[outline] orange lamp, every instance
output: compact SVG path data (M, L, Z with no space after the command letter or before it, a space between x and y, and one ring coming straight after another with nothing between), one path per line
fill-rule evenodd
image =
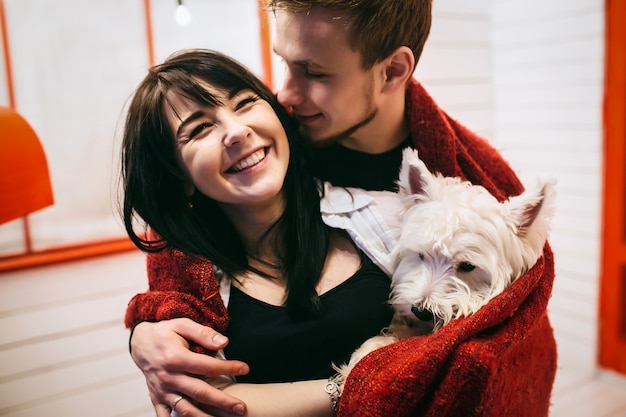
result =
M51 184L47 162L44 150L36 134L27 121L11 108L0 106L0 224L22 217L48 206L54 203Z

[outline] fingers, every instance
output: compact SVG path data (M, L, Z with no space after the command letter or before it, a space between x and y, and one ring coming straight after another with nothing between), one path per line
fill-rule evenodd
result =
M142 348L145 349L147 345L154 343L158 345L163 345L170 344L173 340L177 340L179 345L189 345L188 341L194 342L204 347L209 350L217 351L226 346L228 339L224 336L210 327L202 325L186 318L176 318L178 319L165 320L158 322L142 322L136 325L131 336L131 351Z
M249 368L246 363L239 361L220 359L213 357L200 354L188 350L178 355L164 358L163 364L163 368L171 372L175 372L196 375L203 377L212 377L221 375L238 376L248 374Z
M180 396L170 395L171 401L170 406L162 404L158 404L154 406L157 416L158 417L184 417L205 417L238 416L244 415L245 411L244 407L240 406L224 409L212 406L205 406L196 404L193 400Z
M180 400L176 408L178 416L209 416L197 408L196 404L240 415L244 412L245 406L242 401L215 388L198 377L214 377L219 375L238 376L248 373L249 369L246 363L238 361L230 361L190 351L187 339L213 350L222 348L227 342L224 337L210 328L198 324L188 319L175 319L156 323L141 323L135 328L131 342L133 359L144 374L155 410L158 417L167 417L173 401L179 396L183 396L187 401Z
M171 408L172 410L176 410L176 407L179 402L185 398L182 396L178 396L173 400L171 404Z
M228 344L228 339L210 327L204 326L186 318L179 318L152 324L156 327L154 332L158 332L159 341L153 341L153 343L168 343L160 348L163 357L162 366L165 370L175 371L208 377L220 375L237 376L247 374L250 370L245 362L216 359L210 356L195 353L189 350L187 341L192 341L210 350L217 351L222 349ZM173 343L166 341L172 337L173 332L182 338L178 345L186 348L178 350L174 348Z
M233 412L229 412L219 409L212 407L202 407L203 411L207 413L212 417L235 417L239 416L244 414L242 414Z
M176 415L181 417L183 416L188 417L186 416L199 417L213 417L213 414L207 414L197 407L193 402L182 397L182 399L177 402L175 408L172 408L172 411L175 411L175 415L173 412L172 416Z
M195 413L196 405L208 409L206 406L242 416L245 410L245 405L241 400L226 393L212 386L201 379L187 376L179 376L176 380L176 388L170 388L170 392L179 392L187 401L179 401L176 408L179 412L179 415L185 415L178 409L182 406L185 411L192 409ZM178 397L168 394L162 398L171 404ZM188 402L192 403L190 407L186 406Z
M137 325L134 330L131 341L133 360L144 373L148 371L161 371L167 373L185 373L203 376L211 376L224 375L239 376L249 372L249 368L245 363L238 361L227 361L216 359L210 356L195 353L189 350L188 339L211 350L219 350L227 344L227 339L211 328L203 326L188 319L173 319L155 323L144 322Z
M184 403L184 398L179 401L175 410L169 406L162 404L158 404L154 406L156 417L215 417L211 414L207 414L201 410L190 403L186 405Z
M163 404L157 404L153 406L156 414L156 417L169 417L171 416L170 409L169 407Z
M191 402L186 400L183 396L178 396L171 394L167 397L171 399L169 405L159 403L153 404L155 412L157 417L214 417L214 414L208 414L196 406ZM219 415L220 411L216 410L218 414ZM221 413L227 414L225 411Z
M221 359L207 355L201 354L191 351L186 348L177 348L170 346L165 349L153 354L152 358L149 361L153 370L158 370L161 380L161 374L165 379L164 384L173 385L173 383L166 379L170 376L176 377L180 374L185 374L203 377L212 377L221 375L238 376L248 374L249 368L246 363L239 361ZM141 368L146 370L149 366L143 366Z
M189 341L192 341L210 350L216 351L225 347L228 341L228 339L223 335L210 327L202 325L187 318L176 319L168 320L168 324L172 326L172 330L179 334L185 339Z

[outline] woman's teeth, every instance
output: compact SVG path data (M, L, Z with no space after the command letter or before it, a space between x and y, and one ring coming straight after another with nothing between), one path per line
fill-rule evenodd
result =
M251 155L250 156L234 165L229 171L238 172L257 164L265 158L266 152L264 148L256 152Z

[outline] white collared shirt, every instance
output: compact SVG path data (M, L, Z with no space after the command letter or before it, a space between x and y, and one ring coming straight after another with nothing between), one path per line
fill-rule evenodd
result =
M345 187L336 187L324 182L324 196L321 201L321 211L323 220L328 226L346 230L357 246L378 266L391 277L393 269L393 261L391 257L391 253L397 242L399 236L402 206L400 197L395 193L387 191L366 191L362 189Z

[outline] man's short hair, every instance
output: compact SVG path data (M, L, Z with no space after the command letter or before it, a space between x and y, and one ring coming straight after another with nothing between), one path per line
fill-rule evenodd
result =
M430 31L432 12L432 0L264 0L267 8L273 12L280 11L285 11L289 13L299 13L306 12L313 8L322 8L336 11L348 21L349 41L352 48L362 54L362 69L369 69L376 63L386 58L398 47L407 46L412 50L417 64Z

